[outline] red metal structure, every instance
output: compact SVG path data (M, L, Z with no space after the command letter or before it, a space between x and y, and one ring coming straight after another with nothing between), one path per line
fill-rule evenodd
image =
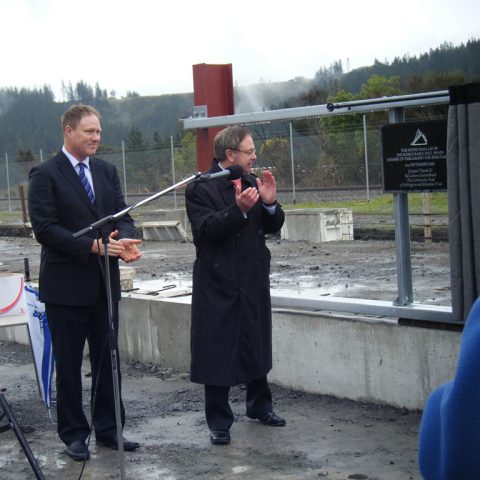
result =
M198 64L193 66L194 100L195 107L206 106L209 117L217 116L230 115L234 115L234 100L233 87L232 64L220 64L216 65L208 64ZM213 156L213 140L215 136L223 127L196 129L196 142L198 169L203 172L209 168L211 164Z

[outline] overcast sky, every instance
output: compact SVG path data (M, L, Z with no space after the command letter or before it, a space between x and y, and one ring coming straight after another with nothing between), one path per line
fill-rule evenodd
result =
M317 70L341 59L345 70L373 64L375 59L392 61L396 56L417 55L448 42L458 45L472 38L480 39L480 0L403 0L394 2L371 0L293 0L248 0L240 1L218 0L84 0L79 2L62 0L0 0L0 39L1 51L0 87L41 87L46 84L52 88L57 100L61 100L61 83L84 81L93 86L97 81L102 89L115 90L118 97L125 95L127 91L135 91L142 95L155 95L193 91L192 65L199 63L232 63L235 84L243 86L258 82L283 81L299 76L312 78Z

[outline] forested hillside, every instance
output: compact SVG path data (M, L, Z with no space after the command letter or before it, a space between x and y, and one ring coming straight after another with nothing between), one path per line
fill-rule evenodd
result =
M125 98L117 99L113 91L109 94L97 84L93 88L81 81L74 86L68 85L64 90L66 101L56 101L49 85L35 90L8 88L0 88L0 156L7 154L14 161L38 159L41 151L44 158L48 158L61 144L60 116L71 104L80 102L95 105L102 114L102 143L105 148L118 148L123 139L127 149L140 149L147 146L162 146L168 143L172 134L178 142L186 134L179 119L192 115L193 94L189 93L143 97L131 91ZM287 82L263 83L246 87L235 87L235 101L237 113L326 103L332 100L338 101L372 97L446 89L449 85L480 80L480 41L473 39L457 47L447 43L418 57L405 56L389 62L375 61L374 65L345 72L341 60L328 67L320 68L313 79L295 78Z
M107 96L106 92L95 95L91 87L79 81L68 102L55 102L49 86L39 90L0 89L0 152L8 152L11 156L18 152L29 152L37 158L41 149L46 157L58 150L62 140L60 118L63 112L72 104L79 102L94 105L102 115L102 143L104 147L120 145L123 140L127 146L138 146L144 144L154 144L171 135L181 135L182 129L179 119L192 115L193 94L164 95L152 97L142 97L134 95L120 99Z
M378 96L426 92L446 89L452 85L480 80L480 40L472 39L466 43L456 46L446 43L417 57L411 57L407 54L400 58L395 58L392 62L376 60L372 66L368 66L345 72L342 62L338 61L327 67L323 67L318 70L313 80L310 88L300 95L290 95L274 107L279 108L323 104L333 100L339 101L378 97ZM389 84L393 87L389 93L383 89L362 91L367 83L374 84L371 79L377 79L377 83L381 85Z
M354 93L358 93L361 87L372 75L395 76L401 77L401 88L409 93L428 90L433 86L428 83L434 78L450 72L463 73L465 80L472 81L480 78L480 41L472 39L465 44L456 47L451 44L446 43L417 57L406 55L401 58L397 57L390 63L376 60L373 66L357 69L343 75L340 84L342 89Z

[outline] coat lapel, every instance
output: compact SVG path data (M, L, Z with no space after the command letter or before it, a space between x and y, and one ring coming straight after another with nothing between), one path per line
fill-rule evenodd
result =
M217 187L226 205L230 204L235 198L235 189L233 183L229 180L225 178L214 180L214 182L217 182Z
M90 201L77 173L68 159L61 151L58 160L58 167L66 179L71 185L73 189L77 192L83 202L91 209L94 214L96 214L96 210L94 206Z

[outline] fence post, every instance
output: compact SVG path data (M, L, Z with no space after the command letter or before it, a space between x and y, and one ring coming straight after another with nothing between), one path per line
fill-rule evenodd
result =
M365 165L366 187L366 191L367 201L369 201L370 200L369 195L369 180L368 159L368 154L367 139L366 118L365 113L363 116L363 127L364 137Z
M24 187L22 184L18 186L20 199L21 203L22 214L24 229L24 233L26 237L28 237L27 220L28 222L27 213L25 200L25 196Z
M296 198L295 177L294 161L293 144L292 123L290 122L289 121L290 141L290 149L291 163L292 185L293 203L295 206L296 202Z
M124 193L125 203L128 203L127 184L126 173L126 167L125 148L124 142L122 139L122 160L123 166L124 186Z
M175 163L174 150L173 137L171 134L170 138L171 152L172 175L173 184L176 184L175 173ZM177 201L176 190L173 191L174 199L174 208L177 209Z
M9 212L11 212L12 211L11 206L10 184L9 173L8 157L8 153L5 153L6 165L6 172L7 186L8 204Z
M423 192L423 197L422 208L424 216L424 238L425 242L432 242L432 223L430 205L430 192Z

